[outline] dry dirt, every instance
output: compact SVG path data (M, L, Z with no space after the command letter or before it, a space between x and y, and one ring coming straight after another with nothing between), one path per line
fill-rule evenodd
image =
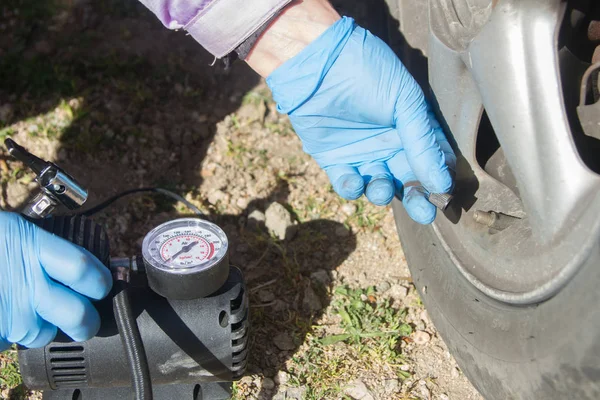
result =
M142 8L108 0L99 2L66 2L42 15L25 13L26 0L0 6L0 56L11 60L0 65L0 136L10 136L42 158L56 161L90 189L90 206L122 190L147 186L163 186L184 195L226 231L230 240L232 262L244 270L251 297L253 326L249 372L236 386L236 398L318 398L316 393L328 393L320 398L405 399L481 399L460 371L428 318L412 284L390 208L370 206L366 201L346 202L334 195L326 176L303 151L285 116L277 115L266 84L240 62L227 71L209 65L213 59L186 35L167 31ZM358 288L377 287L377 301L388 299L396 309L406 310L404 318L415 332L399 341L396 351L405 361L399 366L380 360L367 361L349 343L325 349L324 358L334 354L350 366L332 380L338 389L319 392L325 370L316 368L311 376L295 376L318 336L340 333L338 317L330 304L336 286ZM113 256L135 255L145 232L160 223L189 212L180 204L175 205L165 199L146 195L125 198L96 217L109 228ZM8 209L18 207L35 186L29 173L2 153L1 207ZM248 217L262 214L274 201L283 205L293 220L295 235L289 240L277 240L260 224ZM43 18L45 24L30 28L23 18ZM8 399L13 388L4 383L0 396Z

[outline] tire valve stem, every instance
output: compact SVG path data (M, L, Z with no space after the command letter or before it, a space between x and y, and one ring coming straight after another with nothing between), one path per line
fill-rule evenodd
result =
M487 211L476 210L473 215L474 221L480 224L499 231L503 230L507 228L520 218L515 217L508 215L492 211L486 212Z

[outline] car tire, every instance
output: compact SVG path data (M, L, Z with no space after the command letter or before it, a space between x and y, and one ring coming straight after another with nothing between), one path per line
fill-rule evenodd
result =
M521 399L600 399L600 280L600 246L598 242L578 272L562 290L550 299L533 306L518 306L501 303L486 296L463 277L439 239L433 226L424 226L414 223L405 212L400 201L395 200L393 205L397 227L414 283L421 296L434 324L464 373L484 397L490 400Z

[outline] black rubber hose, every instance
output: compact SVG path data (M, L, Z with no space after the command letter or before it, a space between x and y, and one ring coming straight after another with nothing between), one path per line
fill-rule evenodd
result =
M148 363L138 327L131 307L129 295L127 288L127 283L119 280L115 281L116 294L113 299L113 310L123 346L130 369L135 400L151 400L153 396Z
M203 215L201 211L197 207L187 200L181 196L171 191L165 189L149 187L150 188L141 188L128 190L120 193L87 210L80 214L87 216L91 216L96 213L104 209L109 206L116 201L123 197L133 194L141 193L146 192L152 192L164 195L182 203L188 207L192 212L199 216Z

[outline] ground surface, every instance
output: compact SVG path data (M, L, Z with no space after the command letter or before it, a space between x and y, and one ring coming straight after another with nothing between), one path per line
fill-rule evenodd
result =
M334 194L324 173L303 151L286 118L277 114L266 85L239 62L229 71L209 66L213 59L185 34L169 32L133 1L60 1L11 0L0 5L0 138L11 137L43 158L56 161L90 189L90 205L125 189L156 185L176 190L199 207L226 231L231 242L231 260L243 269L250 292L253 326L249 372L235 387L235 399L480 399L478 395L459 370L427 316L411 282L390 209L371 206L365 201L345 202ZM183 206L156 197L141 196L124 199L97 216L109 228L113 256L131 255L138 251L144 233L159 223L189 213ZM35 186L30 173L0 152L1 185L0 202L4 209L17 208ZM21 385L14 351L0 354L0 399L40 398ZM364 19L368 8L361 2L338 2L346 12Z

